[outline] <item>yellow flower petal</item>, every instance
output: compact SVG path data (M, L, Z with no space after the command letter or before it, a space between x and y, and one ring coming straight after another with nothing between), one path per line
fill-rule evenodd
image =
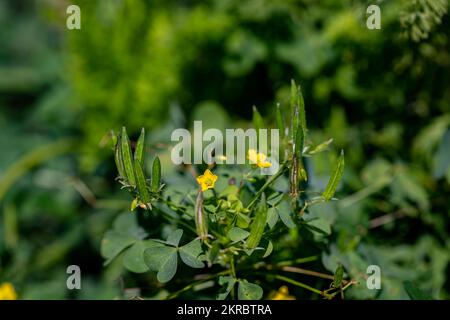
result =
M248 158L251 163L256 164L258 160L258 158L256 150L252 149L249 149L248 152Z
M0 300L17 300L17 294L12 284L8 282L6 282L1 285L0 286Z
M217 181L218 177L212 173L209 169L206 169L203 175L198 176L196 180L201 187L201 190L204 191L214 188L215 182Z
M289 296L289 292L287 286L281 286L278 291L273 295L272 300L295 300L295 297L290 295Z

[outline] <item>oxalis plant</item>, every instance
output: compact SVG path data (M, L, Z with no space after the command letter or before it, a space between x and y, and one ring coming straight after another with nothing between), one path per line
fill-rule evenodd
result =
M197 181L197 188L193 187L182 197L170 184L166 185L162 176L160 159L156 155L151 166L151 175L145 169L145 133L143 129L133 149L125 128L119 133L114 135L114 151L119 183L132 194L131 211L140 211L142 215L163 219L168 222L148 227L139 225L134 213L120 215L114 223L114 227L105 234L100 249L106 265L120 255L126 268L135 273L156 272L156 277L161 286L174 279L180 262L198 271L198 275L192 279L188 278L184 286L167 293L166 298L174 298L191 290L199 290L203 287L216 289L216 299L260 299L264 296L277 299L291 298L285 285L275 294L263 293L264 284L274 280L304 289L329 299L343 293L354 281L345 279L343 266L339 266L334 275L295 267L296 263L312 261L317 257L297 257L288 261L271 261L274 250L289 251L279 239L293 229L324 232L311 223L308 213L310 206L333 200L335 192L344 170L344 154L342 150L324 191L307 192L304 187L308 178L304 163L305 159L327 149L330 140L314 146L309 140L306 122L304 101L300 88L292 80L291 87L290 108L283 108L278 104L276 111L276 124L280 133L280 164L277 172L269 176L260 175L256 169L271 167L268 156L252 149L248 150L249 164L243 165L214 164L199 166L185 165L184 178ZM326 288L315 288L283 275L283 271L300 273L329 281ZM256 129L264 128L264 120L254 107L253 124ZM148 235L164 228L166 236L164 240L152 238ZM216 187L221 181L221 188Z

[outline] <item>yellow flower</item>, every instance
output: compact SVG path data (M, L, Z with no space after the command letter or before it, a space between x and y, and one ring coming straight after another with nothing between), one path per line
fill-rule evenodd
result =
M212 173L209 169L206 169L206 170L203 175L198 176L196 180L201 187L202 191L208 190L209 189L214 188L214 185L218 178L217 176Z
M266 168L271 167L272 164L268 161L266 161L267 157L265 154L261 153L257 153L256 150L252 149L249 149L248 152L248 159L249 159L251 163L255 164L259 167L262 168Z
M8 282L6 282L0 285L0 300L17 300L17 294L12 284Z
M272 295L272 300L295 300L295 297L290 295L289 296L288 287L286 286L281 286L278 291L274 293L273 297Z

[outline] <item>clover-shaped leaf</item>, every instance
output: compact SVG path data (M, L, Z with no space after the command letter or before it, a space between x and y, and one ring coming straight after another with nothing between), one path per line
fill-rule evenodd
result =
M204 267L204 263L201 260L202 249L200 240L196 239L183 246L179 247L178 245L183 233L183 230L179 229L169 235L166 241L166 245L159 242L152 246L144 250L144 260L149 269L157 272L157 280L163 283L170 281L176 273L178 260L178 252L182 261L187 265L194 268L200 268Z
M167 244L174 246L178 246L179 243L181 239L183 232L183 230L179 229L177 229L169 235L166 241Z
M104 265L107 265L123 251L130 246L146 237L147 235L143 229L137 224L136 216L126 213L118 216L114 222L113 229L106 232L101 243L101 254L106 260Z
M161 245L157 246L151 247L145 250L144 255L144 260L148 267L152 270L157 272L157 279L162 283L168 282L172 279L176 272L177 268L177 248L168 246Z
M198 239L196 239L179 248L179 252L181 260L187 265L193 268L202 268L204 267L204 263L200 260L200 255L202 254L201 241Z
M263 289L258 285L251 283L246 280L239 280L238 292L238 296L239 300L258 300L262 298L263 294Z
M223 300L226 298L233 288L236 282L236 279L230 276L222 276L220 277L219 278L219 285L225 286L224 287L224 291L221 293L217 295L217 300Z
M134 237L120 234L116 231L108 231L104 236L101 243L101 251L100 249L101 254L106 260L104 265L108 265L113 259L125 249L137 241Z
M123 263L126 268L131 271L137 273L142 273L148 271L149 269L144 260L144 253L146 249L157 246L162 246L161 244L152 240L145 240L143 241L139 241L133 244L126 252L123 259Z

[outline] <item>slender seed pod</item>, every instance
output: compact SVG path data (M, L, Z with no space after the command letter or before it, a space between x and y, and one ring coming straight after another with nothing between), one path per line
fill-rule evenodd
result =
M266 194L262 193L260 202L255 209L255 216L250 228L250 234L246 241L246 245L248 249L253 249L257 247L262 237L266 223L267 219L267 207L265 195Z
M264 128L264 121L261 115L258 111L256 107L257 106L253 106L253 115L252 120L255 130L259 131L259 130Z
M121 139L119 134L117 137L117 141L116 141L114 153L115 161L118 172L120 178L125 178L125 172L123 160L122 156L121 145Z
M154 192L158 192L160 186L161 176L161 165L160 160L158 156L156 156L153 162L152 169L151 189Z
M140 163L143 168L144 166L144 157L145 137L145 130L143 127L141 130L141 133L139 137L137 142L135 151L134 155L134 159L137 159Z
M196 200L195 209L195 219L196 229L197 233L200 238L200 239L204 240L207 238L208 232L208 216L203 207L203 193L200 189Z
M122 155L124 166L126 177L127 178L130 185L134 187L136 185L136 181L135 177L134 168L130 143L125 127L123 127L122 130L121 144L122 148Z
M336 167L330 178L325 190L322 195L325 200L328 201L333 198L334 195L338 185L342 177L345 165L344 153L343 149L338 159Z
M147 189L145 176L140 162L137 158L134 161L134 166L138 191L141 202L148 208L148 207L150 203L150 195L148 190Z

